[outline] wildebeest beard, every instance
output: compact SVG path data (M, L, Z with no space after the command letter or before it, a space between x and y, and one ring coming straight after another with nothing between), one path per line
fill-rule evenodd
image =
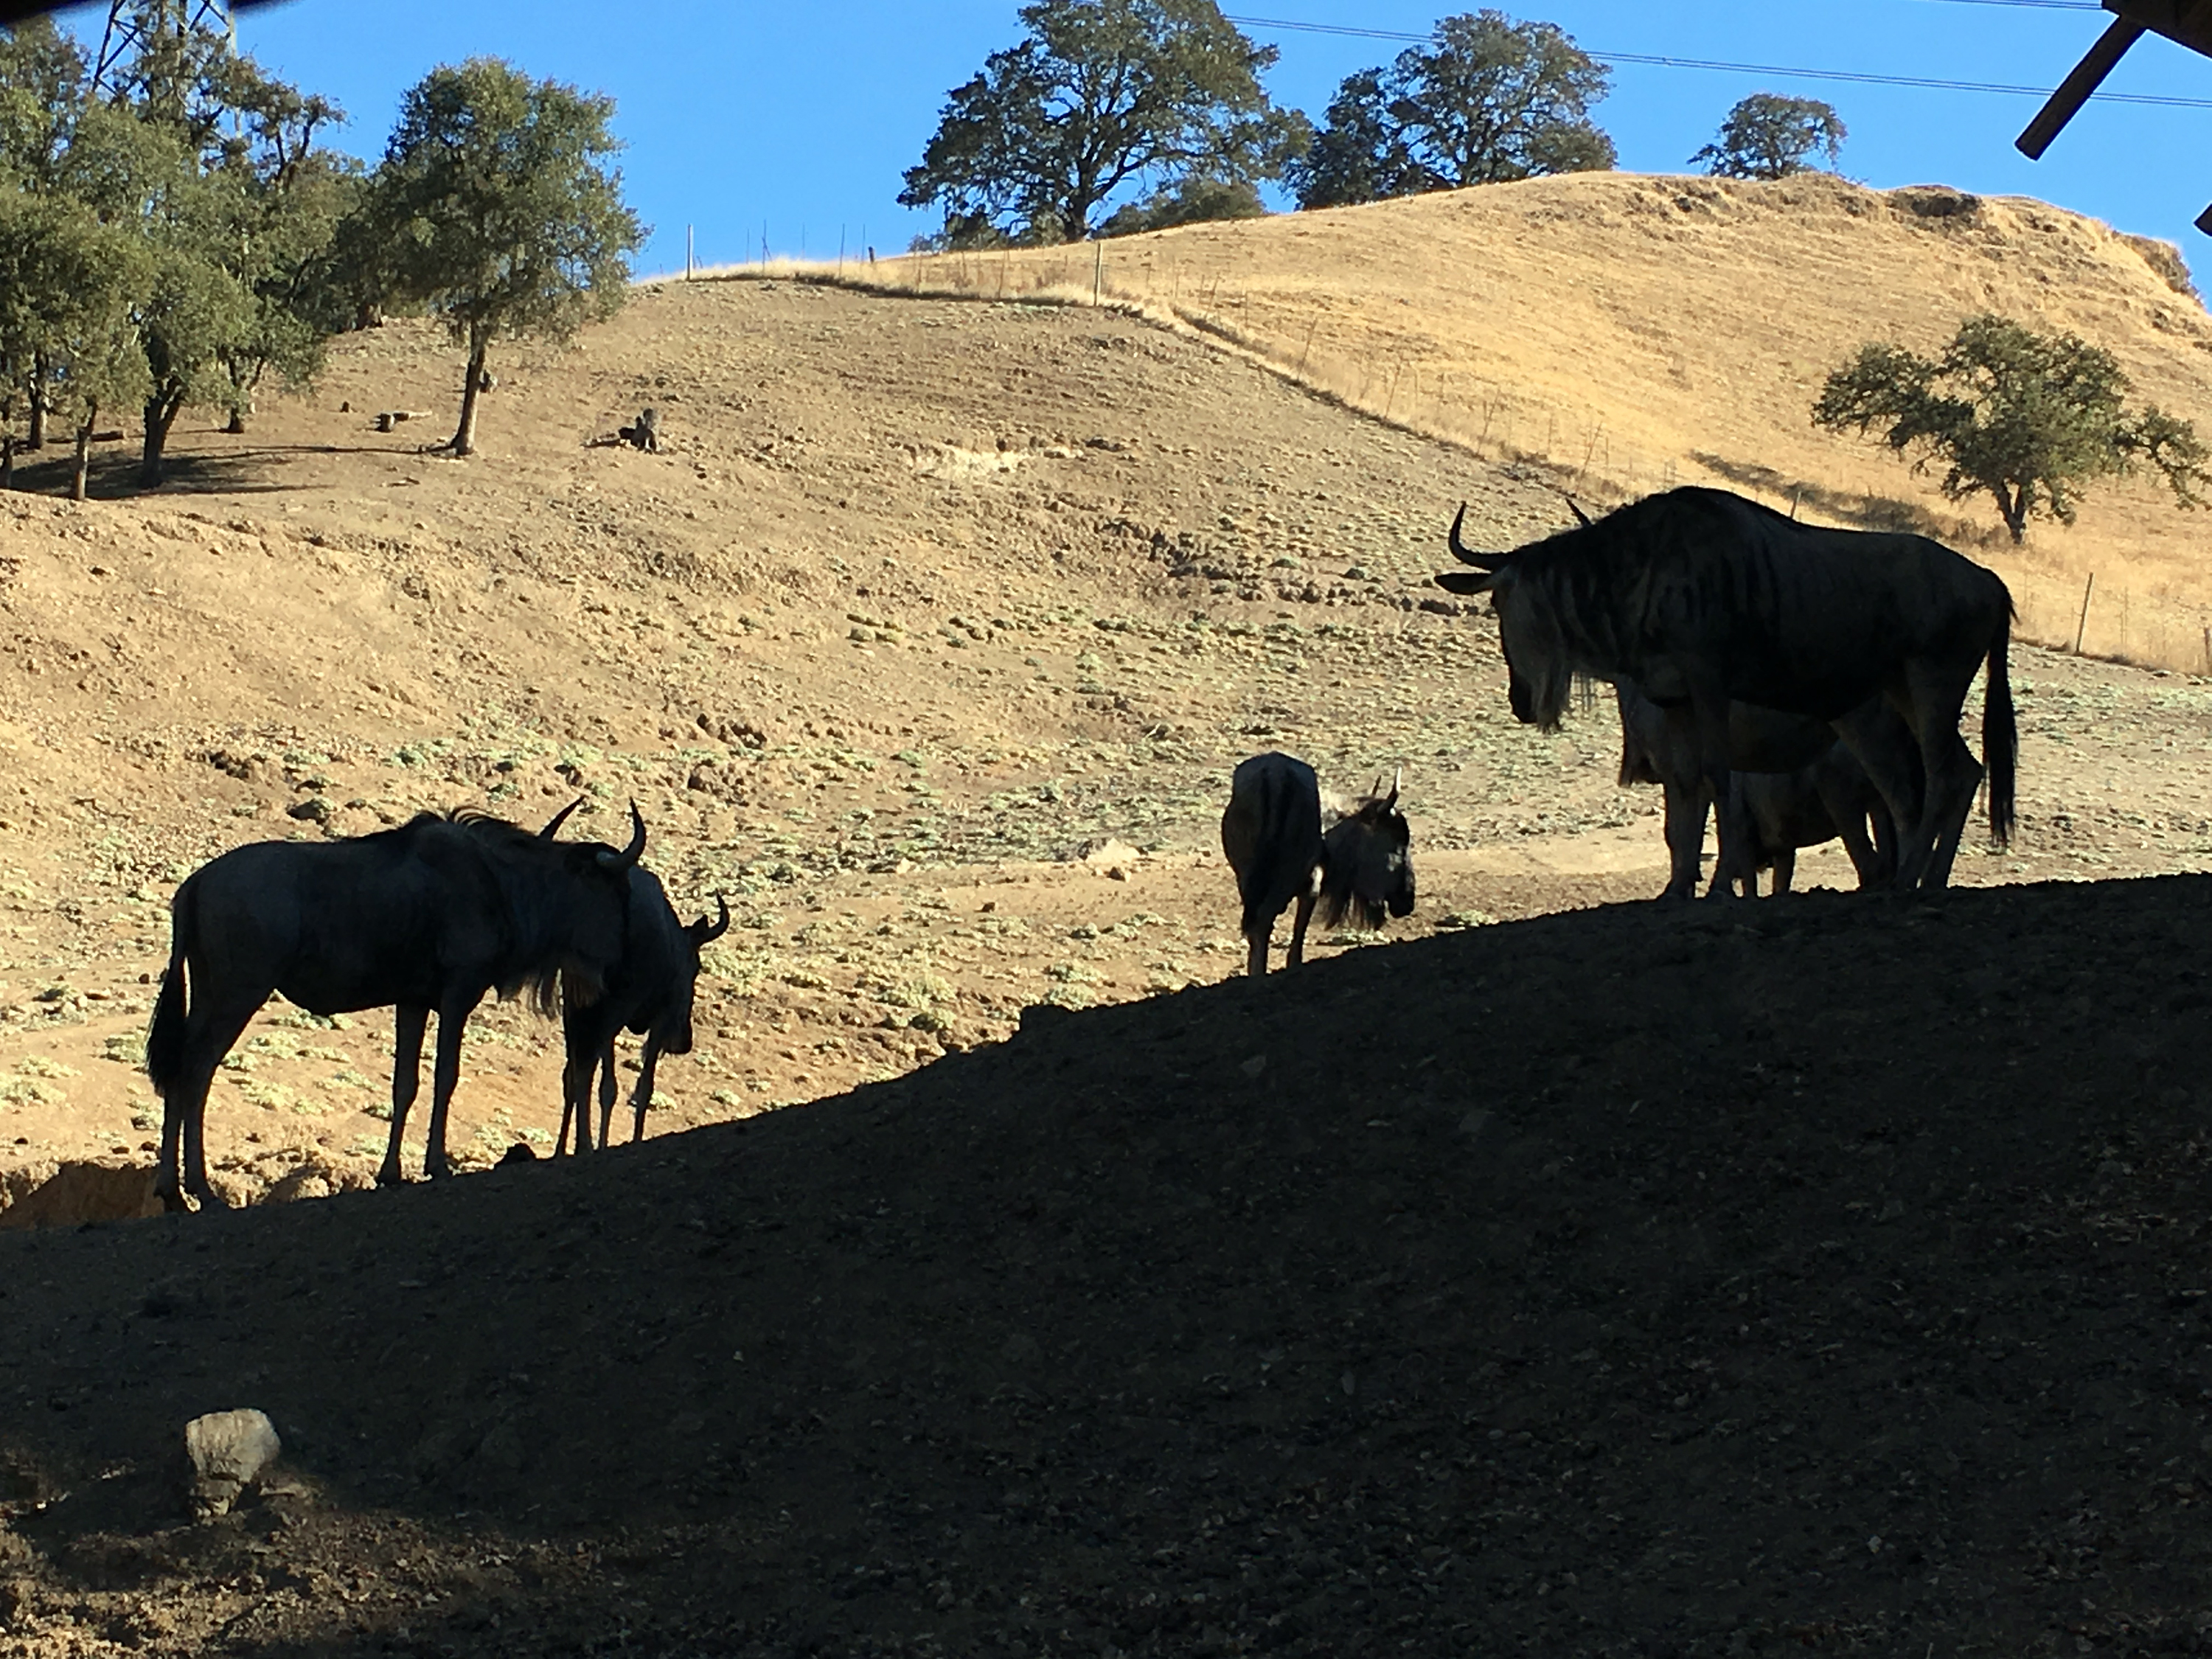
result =
M1516 720L1549 732L1558 729L1566 709L1577 667L1555 622L1554 596L1540 592L1524 594L1509 591L1498 596L1501 645L1509 667L1509 701Z

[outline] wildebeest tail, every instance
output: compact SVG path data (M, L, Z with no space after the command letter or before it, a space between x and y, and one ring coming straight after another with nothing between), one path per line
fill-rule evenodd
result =
M147 1041L145 1068L156 1095L165 1097L179 1078L183 1060L187 1017L185 962L195 930L197 880L189 878L179 888L172 902L172 951L155 1005Z
M2014 824L2017 738L2015 712L2009 684L2008 662L2010 609L2001 621L1988 658L1983 729L1984 757L1989 776L1989 817L1992 837L2001 845L2008 845Z

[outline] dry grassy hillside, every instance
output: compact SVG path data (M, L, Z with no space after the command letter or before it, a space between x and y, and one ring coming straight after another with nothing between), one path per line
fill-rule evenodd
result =
M1501 458L1529 458L1577 489L1606 501L1683 482L1719 483L1837 522L1919 521L2002 568L2021 597L2030 636L2071 641L2086 573L2100 576L2088 647L2203 672L2212 595L2205 519L2174 510L2164 484L2140 479L2094 490L2075 528L2042 525L2016 556L1987 503L1952 504L1878 446L1815 430L1808 413L1825 377L1863 341L1884 338L1931 351L1970 313L1990 309L2043 327L2071 330L2114 351L2142 398L2212 429L2212 325L2174 250L2028 198L1979 199L1936 185L1877 192L1822 173L1770 183L1604 173L1553 178L1356 208L1179 229L1090 248L899 260L878 277L957 292L1103 291L1249 343L1271 362L1365 410Z

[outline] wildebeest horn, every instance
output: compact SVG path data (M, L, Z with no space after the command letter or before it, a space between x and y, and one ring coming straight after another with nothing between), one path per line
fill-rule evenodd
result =
M1450 550L1461 562L1486 570L1493 571L1500 568L1508 556L1502 554L1478 553L1465 547L1461 536L1467 504L1462 501L1450 527L1448 539Z
M1580 507L1571 496L1564 497L1580 526L1583 527L1590 527L1594 522Z
M1402 781L1402 763L1395 769L1390 792L1385 802L1386 811L1395 811Z
M553 840L565 822L583 803L584 798L580 796L568 805L560 810L545 825L539 833L540 839Z
M725 895L718 893L717 901L720 914L717 921L711 922L702 915L692 927L696 944L702 946L721 937L730 927L731 918Z
M629 805L634 831L628 847L620 853L604 848L598 855L601 866L610 869L624 869L635 866L644 849L647 832L641 815L633 798Z

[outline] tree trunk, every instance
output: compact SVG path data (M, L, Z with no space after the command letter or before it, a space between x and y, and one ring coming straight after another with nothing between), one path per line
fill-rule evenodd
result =
M1995 486L1994 491L2003 519L2014 544L2024 544L2026 530L2026 514L2027 486L2024 484L2009 493L2002 485Z
M158 489L164 481L164 455L167 438L183 403L181 393L163 386L148 399L144 408L140 488Z
M233 435L244 434L247 430L244 410L238 406L233 406L230 411L228 421L224 429L227 434Z
M76 502L87 500L90 444L98 411L97 404L88 405L76 434L75 465L70 499Z
M14 487L14 471L16 441L13 433L0 433L0 491L12 490Z
M488 340L472 338L463 404L459 427L447 447L456 456L465 457L473 454L477 405L488 351Z
M44 393L46 374L46 364L42 354L33 354L33 376L29 395L28 428L23 448L35 453L44 447L46 409Z

